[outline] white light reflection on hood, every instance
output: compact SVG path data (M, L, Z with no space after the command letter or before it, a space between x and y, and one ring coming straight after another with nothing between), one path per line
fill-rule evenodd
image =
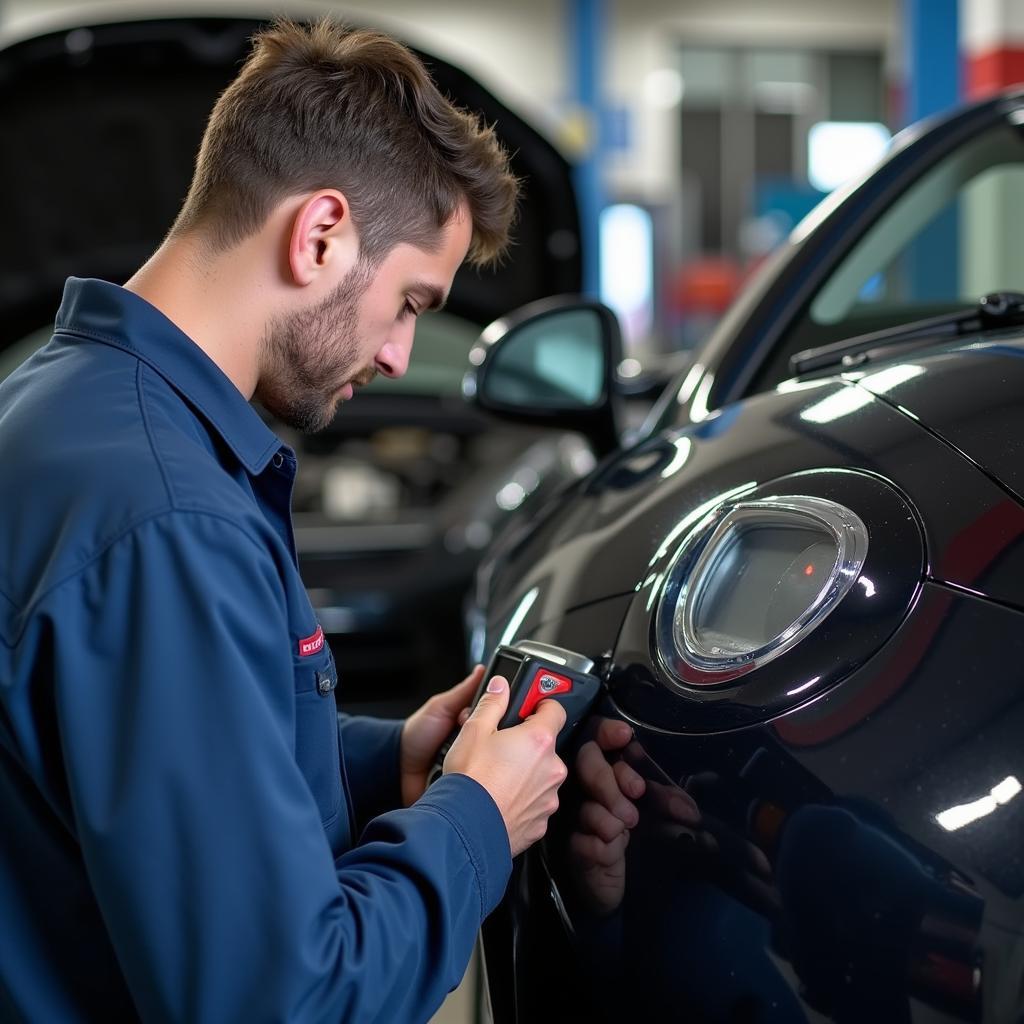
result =
M671 460L661 473L661 478L667 478L671 476L684 466L688 459L692 449L692 442L690 438L685 436L676 439L671 443L675 446L676 451Z
M900 364L864 376L854 385L850 385L811 405L800 414L800 418L808 422L825 424L851 414L871 403L873 394L883 394L924 373L924 367L912 364Z
M957 830L995 811L998 807L1007 803L1022 791L1022 785L1016 777L1010 776L992 788L989 794L969 803L955 806L936 815L936 821L947 831Z

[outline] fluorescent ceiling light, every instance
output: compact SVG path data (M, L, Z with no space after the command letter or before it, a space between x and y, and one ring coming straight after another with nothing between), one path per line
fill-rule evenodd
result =
M885 125L875 122L819 122L811 127L808 137L808 178L813 186L823 192L829 192L862 175L879 162L888 149L891 135Z
M670 109L680 103L685 93L685 82L679 71L671 68L661 68L650 71L645 77L643 85L644 97L649 104L660 109Z
M651 213L635 204L612 204L600 212L599 233L600 299L618 315L627 349L641 341L648 335L653 321L654 309L653 226Z

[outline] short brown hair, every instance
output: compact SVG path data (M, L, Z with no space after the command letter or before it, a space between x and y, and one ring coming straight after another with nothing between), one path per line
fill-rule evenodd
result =
M282 199L323 188L337 188L347 196L363 259L376 263L400 241L431 250L462 201L466 201L474 229L468 258L478 265L496 262L506 251L519 186L493 130L468 111L457 108L440 93L421 62L407 48L382 33L348 29L326 18L305 26L283 18L255 36L253 49L237 77L216 101L203 138L192 183L171 234L202 227L215 251L226 250L257 231Z

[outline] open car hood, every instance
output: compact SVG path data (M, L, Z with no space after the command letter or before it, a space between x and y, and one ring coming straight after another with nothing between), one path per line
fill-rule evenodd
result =
M0 256L0 349L49 321L58 306L64 279L71 274L123 281L153 252L170 226L187 191L200 138L215 99L236 73L263 18L202 16L80 25L20 40L0 50L0 130L5 143L0 152L0 215L9 243ZM512 156L512 169L524 181L520 212L508 261L494 272L464 268L456 278L447 307L456 315L483 324L517 306L547 295L580 290L579 221L568 164L553 146L466 73L419 50L443 94L491 122Z

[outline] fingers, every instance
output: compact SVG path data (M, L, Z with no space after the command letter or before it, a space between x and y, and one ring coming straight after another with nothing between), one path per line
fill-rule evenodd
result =
M576 772L580 782L589 795L623 823L629 829L637 824L639 817L636 807L622 792L615 772L596 743L591 741L581 747L576 759Z
M647 760L647 755L642 745L634 739L627 744L622 753L622 758L632 765L639 767L643 765Z
M629 744L633 736L633 730L626 722L614 719L603 718L600 722L594 735L594 740L603 751L608 752L620 750Z
M454 701L459 701L463 706L470 699L483 678L485 669L483 665L477 664L463 680L446 691L446 695L451 695Z
M637 800L642 797L646 790L646 783L643 777L633 768L625 762L619 760L612 767L618 785L621 792L632 799Z
M594 801L586 801L580 806L578 818L579 831L598 836L603 842L610 843L622 835L626 830L622 821L600 804Z
M653 809L664 819L688 826L701 825L702 817L698 804L689 793L677 786L651 781L647 785L647 794Z
M569 837L569 846L572 854L585 865L599 865L603 867L611 867L623 859L629 840L629 831L622 833L610 842L605 842L595 835L576 832Z
M715 790L721 786L721 778L717 773L705 771L690 775L685 782L685 791L699 802L703 802L714 795Z
M509 696L509 688L507 679L503 676L498 675L491 678L484 693L469 717L470 721L479 723L482 728L488 731L495 731L508 706Z

